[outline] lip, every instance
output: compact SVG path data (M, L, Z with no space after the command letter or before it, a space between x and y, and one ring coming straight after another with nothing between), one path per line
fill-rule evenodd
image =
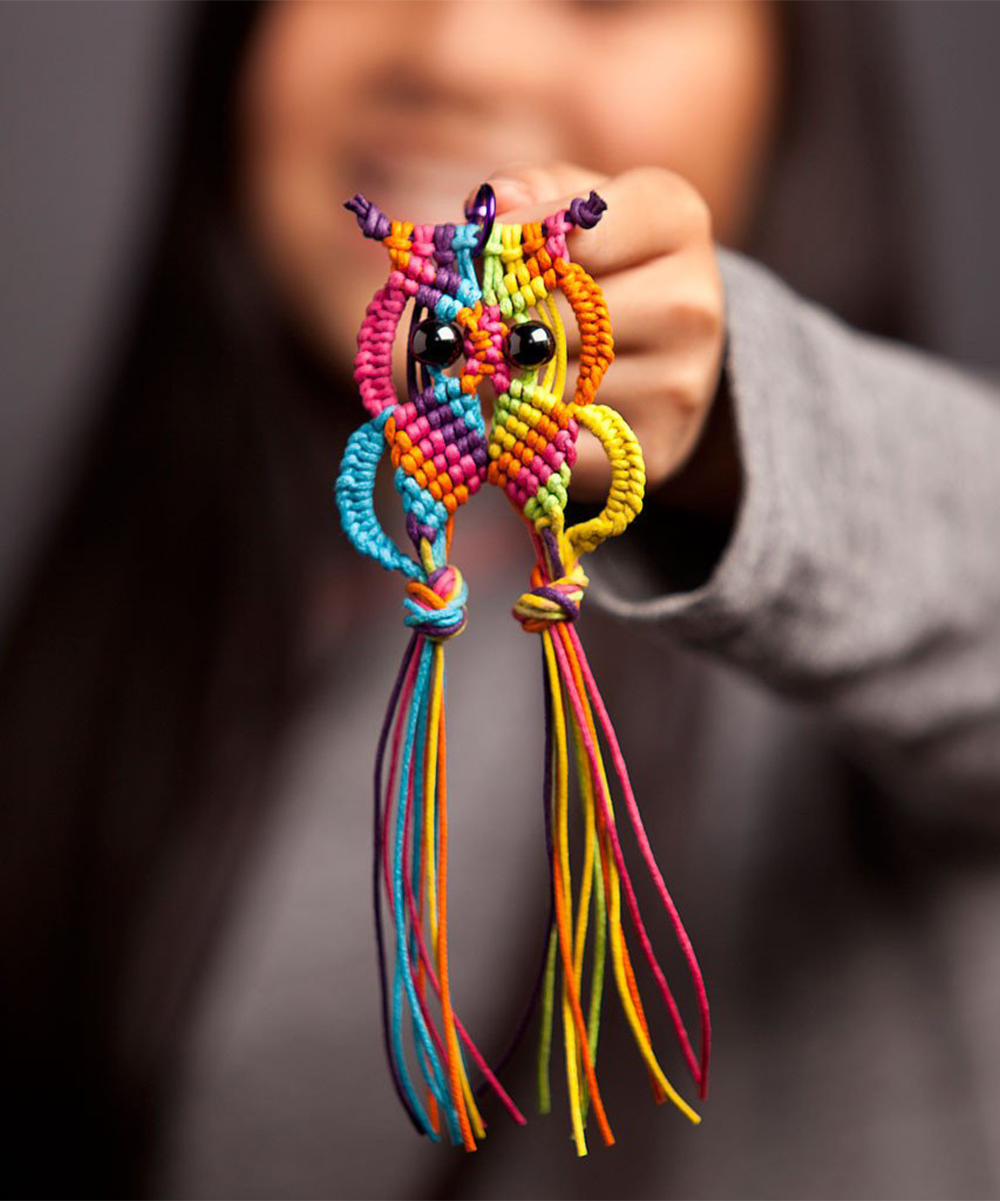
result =
M450 212L504 163L551 157L539 136L525 136L523 121L496 119L485 124L471 122L466 114L437 112L423 122L414 117L370 117L353 127L340 162L350 186L370 190L385 200L413 198L416 203L445 201ZM440 211L411 218L420 220L445 219Z
M463 220L462 206L466 196L482 182L488 169L460 155L429 155L408 151L406 155L392 154L370 149L348 157L348 168L351 186L370 196L387 212L405 212L407 220L428 221Z

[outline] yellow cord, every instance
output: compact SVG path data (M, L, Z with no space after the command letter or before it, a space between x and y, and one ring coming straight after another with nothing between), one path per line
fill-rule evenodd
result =
M545 631L542 636L552 700L555 759L555 792L554 833L562 877L563 908L568 911L571 905L568 848L568 781L566 733L560 681L550 631ZM588 1153L583 1126L577 1060L576 1034L569 998L570 982L563 971L562 1011L567 1078L572 1129L578 1155L582 1157Z

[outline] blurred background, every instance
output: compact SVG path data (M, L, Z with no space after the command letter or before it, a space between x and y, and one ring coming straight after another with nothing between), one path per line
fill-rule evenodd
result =
M226 277L225 255L205 266L204 280L197 269L204 251L216 245L206 236L203 243L183 238L183 216L201 180L183 177L183 169L205 167L206 178L218 148L211 138L234 132L214 118L230 116L228 91L216 96L213 87L213 63L226 63L233 73L219 80L219 88L238 88L239 55L244 52L243 38L259 15L214 21L205 17L205 6L147 0L143 4L85 0L83 3L0 4L0 362L4 370L0 455L0 620L7 621L29 574L44 533L65 501L67 481L76 479L82 447L89 446L91 427L103 415L102 405L109 394L117 395L108 381L133 378L128 373L178 363L177 379L170 379L180 391L187 367L183 347L197 340L208 278L227 298L226 318L238 312L236 297L253 299L253 288L244 288L243 276ZM771 6L779 10L797 54L795 79L783 81L794 100L792 111L784 113L775 149L776 179L780 165L781 187L775 190L775 207L738 242L753 255L774 268L799 292L880 333L899 336L942 356L976 368L1000 370L1000 338L996 332L1000 314L1000 236L997 233L997 213L1000 212L1000 155L997 154L997 118L1000 117L1000 76L996 69L996 48L1000 45L1000 4L929 0L925 3L889 2ZM109 1142L118 1140L110 1154L106 1145L93 1150L93 1163L81 1161L80 1171L51 1169L51 1178L77 1182L79 1195L133 1195L129 1190L150 1191L151 1150L158 1133L152 1132L161 1099L140 1070L134 1079L128 1075L133 1063L146 1067L146 1052L157 1070L172 1066L177 1028L185 1038L190 1031L189 1011L180 1002L172 1009L173 996L145 961L137 995L144 1003L163 1000L162 1031L153 1021L134 1031L118 1011L117 972L135 948L123 933L120 946L100 935L119 914L125 927L130 905L121 903L136 896L146 903L142 880L133 880L146 874L144 858L129 859L132 847L140 847L153 863L162 832L172 819L174 795L167 784L187 783L188 762L171 747L154 748L178 775L171 777L158 761L122 764L115 758L122 727L140 744L149 730L159 730L157 719L170 703L183 718L194 700L209 696L208 708L219 700L198 674L201 663L194 664L190 679L179 680L183 666L177 666L165 636L162 646L156 641L161 626L174 638L174 652L191 644L192 632L179 619L177 629L170 625L171 615L182 611L182 602L196 606L202 594L193 575L188 596L175 598L155 575L159 546L149 548L149 561L142 561L150 576L143 598L162 596L162 608L136 618L133 642L121 641L123 664L114 663L126 676L133 656L136 663L153 664L145 678L163 682L163 696L136 692L140 703L132 704L132 693L116 693L127 727L113 725L121 717L116 709L109 720L107 738L93 754L104 753L121 794L109 827L122 836L104 845L88 824L93 797L105 797L105 775L86 776L90 761L82 750L76 758L66 753L67 781L79 762L84 783L67 803L66 824L43 825L29 834L56 857L63 847L60 838L66 839L66 862L104 854L105 874L97 873L96 897L71 892L50 898L43 883L57 870L39 871L37 878L28 869L8 894L2 914L24 964L34 964L36 930L47 930L45 923L54 913L52 943L39 952L39 962L47 951L57 966L36 990L50 1007L37 1046L44 1046L49 1031L57 1028L69 1055L85 1043L88 1025L65 999L78 982L73 972L97 949L95 973L108 982L106 992L88 993L79 1013L99 1013L102 1031L122 1054L122 1079L104 1079L84 1053L78 1065L79 1079L71 1077L73 1084L96 1079L107 1092L96 1096L122 1126L101 1127ZM176 894L189 880L205 887L188 909L174 905L152 929L165 937L142 943L148 959L160 958L154 969L175 961L191 969L191 977L206 963L214 922L206 918L206 946L190 947L178 936L183 952L170 939L179 929L188 930L177 914L196 927L204 913L216 918L215 859L225 860L223 876L241 852L224 815L206 805L205 812L217 826L206 820L191 848L184 846L176 864L156 863ZM106 643L95 641L92 664L82 648L88 646L91 618L100 616L103 593L86 598L92 609L81 609L81 631L66 625L66 641L51 640L51 662L42 662L38 680L46 681L46 671L71 693L64 726L72 733L90 710L92 693L82 685L78 697L70 687L78 654L82 672L93 669L95 679L101 679L101 663L119 646L116 630L105 631ZM240 1089L227 1094L204 1123L196 1106L187 1115L192 1128L197 1128L192 1180L224 1182L240 1177L232 1162L247 1147L246 1130L237 1131L228 1142L211 1123ZM237 730L239 738L218 740L233 760L246 758L255 770L254 749L258 725L270 732L273 713L285 700L280 688L271 686L280 676L288 646L276 638L272 676L263 677L259 716L256 709ZM349 344L356 327L354 316L343 317L338 309L333 323L338 331L333 355L294 361L296 385L303 396L325 395L332 378L342 387L345 373L344 345ZM141 464L141 455L149 452L160 428L169 429L168 390L149 394L163 403L167 416L135 430L123 419L124 434L113 425L109 437L122 480L133 483L129 469L121 465L130 458ZM308 1179L299 1173L294 1144L276 1144L273 1153L263 1144L256 1149L261 1161L271 1161L273 1172L239 1195L278 1195L281 1182ZM328 754L357 752L363 746L364 760L356 774L359 789L368 769L367 736L371 722L360 718L351 726L352 707L341 699L331 708L339 733ZM240 633L269 647L272 633L287 616L284 595L272 596L263 583L258 605ZM140 301L156 272L181 282L168 301L152 289L157 302L176 320L160 348L150 335L159 309L144 309ZM440 1195L460 1195L468 1181L421 1159L411 1178L416 1182L401 1186L397 1196L432 1192L430 1182L440 1178ZM614 1163L588 1166L589 1175L567 1175L564 1184L575 1196L616 1196ZM231 578L255 584L257 511L246 501L238 567ZM787 1177L787 1194L804 1196L811 1181L819 1190L837 1178L835 1165L849 1162L857 1146L849 1140L821 1151L835 1166L827 1176ZM342 0L328 5L327 33L336 42L339 22L359 28L377 0ZM241 411L234 402L230 426L223 419L216 428L208 418L205 446L216 448L220 462L238 448ZM252 343L254 312L233 317L233 326L207 323L203 327L218 339L232 334L235 357ZM591 20L587 0L538 0L536 11L559 14L559 20L573 24ZM94 946L82 939L72 945L74 959L63 978L61 954L73 958L59 940L65 915L79 913ZM326 591L318 590L330 624L353 630L351 620L358 616L326 580ZM86 513L93 530L117 515L118 493L98 497L102 477L99 470L91 487L94 508ZM222 517L196 547L211 564L226 561L228 533ZM377 6L387 39L400 36L410 5L379 0ZM130 806L133 795L148 795L133 787L130 771L146 782L166 779L162 796L155 795L148 812ZM372 675L372 688L380 699L385 684L386 662L372 667L361 656L346 662L356 677ZM233 477L271 479L266 456L234 459ZM636 0L623 0L622 5L592 0L602 22L628 21ZM140 313L142 337L147 338L139 362L121 371L135 317ZM353 187L368 185L341 178L337 171L350 172L340 163L331 172L329 203L332 211ZM112 573L127 562L121 546L141 546L141 536L112 546L100 563ZM361 238L344 224L346 252L360 257L346 260L348 277L370 248L361 247ZM191 40L202 26L213 26L216 40L201 43L194 83L191 83ZM190 132L197 122L184 106L185 89L198 98L207 133L201 140ZM249 396L263 377L250 362L236 379L225 378ZM353 1142L365 1155L381 1155L379 1133L364 1127ZM407 81L413 93L394 97L393 103L413 106L427 100L428 82ZM285 1099L294 1114L300 1095L259 1099L266 1124ZM157 469L163 472L162 482L175 481L183 494L188 478L164 456ZM302 910L329 913L332 902L320 891L302 899ZM274 1020L277 1033L274 1051L278 1067L283 1062L284 1012L277 1005ZM322 1128L305 1136L306 1150L323 1162L325 1143ZM640 1154L634 1179L643 1181L644 1195L656 1195L658 1177L652 1169L644 1176ZM769 1162L763 1150L758 1180L783 1179L781 1163ZM181 722L172 732L185 751L200 731ZM120 609L113 609L108 621L112 626L121 615L134 616L133 593L126 592ZM58 762L65 746L54 749L43 741L33 751L36 762L47 757ZM79 1112L86 1111L92 1096L70 1098L68 1130ZM27 984L18 1000L26 1012L38 1010L39 999ZM314 454L329 472L329 442L315 438ZM498 613L506 621L508 582L496 588ZM198 469L197 447L180 461L193 479ZM311 1087L323 1097L328 1089L328 1077L318 1069ZM996 1149L976 1144L981 1161L996 1166ZM325 859L314 864L315 879L325 881L331 872ZM273 412L264 415L284 428L287 413L272 403ZM258 432L269 447L277 439L263 418ZM367 987L370 962L350 963ZM41 711L48 705L54 686L32 698ZM342 436L348 416L352 422L356 414L336 414L336 437ZM330 714L317 721L317 741L326 739ZM220 639L219 631L197 630L213 649ZM733 1130L751 1124L743 1112L730 1116ZM229 1028L228 1009L211 1029L220 1034ZM377 619L399 624L389 603ZM360 314L353 291L342 313ZM904 1061L912 1046L901 1032L899 1052ZM298 1063L308 1076L309 1056L300 1046ZM246 644L228 649L234 660L246 657ZM49 795L39 787L23 793L34 801ZM192 812L177 820L200 821L201 811L192 803ZM163 973L181 994L189 982L170 979L170 970ZM33 908L33 922L22 921L23 908L29 902ZM192 521L177 542L185 542L185 531L201 534L201 527ZM231 599L221 583L219 613ZM62 577L57 572L47 595L57 593ZM218 500L206 487L205 512ZM6 698L7 714L18 708L18 698ZM30 680L34 659L18 668ZM195 304L182 287L195 281ZM442 184L442 195L454 196L452 181ZM120 412L129 413L127 390L123 391ZM334 1195L319 1184L308 1195ZM868 1155L877 1164L881 1147L869 1147ZM432 188L420 197L427 205L436 199ZM376 180L384 164L366 165ZM324 525L315 535L320 543L331 533ZM483 1175L482 1196L490 1194L489 1175ZM282 534L275 535L276 555L284 549ZM421 219L446 218L444 213L420 213ZM983 1110L989 1114L999 1112L988 1097ZM325 1031L329 1012L318 1017L318 1028ZM328 786L325 777L315 784L317 796ZM467 5L469 22L474 20L476 0ZM204 306L213 322L219 315L209 303ZM371 287L367 276L361 281L359 296ZM294 476L291 456L280 465ZM327 491L330 480L319 472L316 477ZM294 930L284 932L285 946L296 937ZM370 600L372 593L358 588L356 596ZM378 1106L391 1105L392 1099L379 1095ZM76 778L64 787L66 797L75 788ZM819 1057L838 1053L823 1045ZM279 387L272 389L271 401L283 394ZM363 843L352 854L362 860ZM801 1002L807 1015L814 1001ZM255 938L257 927L248 919L248 927ZM726 1118L720 1118L718 1129L726 1131ZM190 327L176 313L189 314ZM198 419L194 408L183 419ZM207 374L200 382L210 394ZM422 11L436 11L435 4L422 6ZM713 958L711 935L708 937L708 955ZM916 1147L920 1134L907 1136ZM202 496L190 500L194 512ZM226 623L219 617L219 629L227 633ZM633 669L641 674L644 665L638 661ZM158 242L165 228L171 237ZM107 549L96 539L98 554ZM128 1049L141 1048L130 1060ZM871 145L865 145L868 132L873 132ZM169 544L180 562L180 549ZM18 974L22 984L31 971ZM44 1150L44 1130L37 1140ZM27 1177L17 1177L23 1191ZM400 1135L394 1128L388 1137L394 1139ZM138 466L132 465L133 476L141 473ZM601 76L597 74L594 86L600 88ZM400 1178L410 1180L399 1165ZM211 100L218 100L218 109L211 109ZM304 503L314 506L312 493ZM77 1136L86 1143L87 1130ZM218 893L225 892L225 882L219 884ZM229 184L225 170L218 175ZM9 780L0 781L1 794ZM24 946L16 941L22 930ZM372 1070L381 1071L381 1061ZM112 700L106 702L111 713Z

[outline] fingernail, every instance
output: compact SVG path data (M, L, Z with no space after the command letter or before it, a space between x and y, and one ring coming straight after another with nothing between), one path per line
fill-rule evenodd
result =
M521 178L498 175L490 178L489 183L493 188L496 195L498 208L509 209L531 203L533 199L533 192L529 185Z

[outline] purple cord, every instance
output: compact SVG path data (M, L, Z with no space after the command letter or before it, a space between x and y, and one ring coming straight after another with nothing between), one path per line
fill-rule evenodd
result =
M355 214L359 225L366 237L382 240L391 233L391 222L377 206L359 193L344 203L344 207Z
M594 227L600 220L603 213L607 207L606 203L595 191L591 191L587 199L577 198L572 201L567 216L567 220L581 229L589 229Z
M385 943L382 925L382 910L380 873L382 853L382 778L385 753L389 735L408 669L414 653L419 635L414 634L407 646L387 708L377 747L374 777L374 887L373 897L381 1000L381 1013L384 1045L396 1092L418 1134L423 1134L424 1130L405 1093L392 1055L387 998L388 994Z

